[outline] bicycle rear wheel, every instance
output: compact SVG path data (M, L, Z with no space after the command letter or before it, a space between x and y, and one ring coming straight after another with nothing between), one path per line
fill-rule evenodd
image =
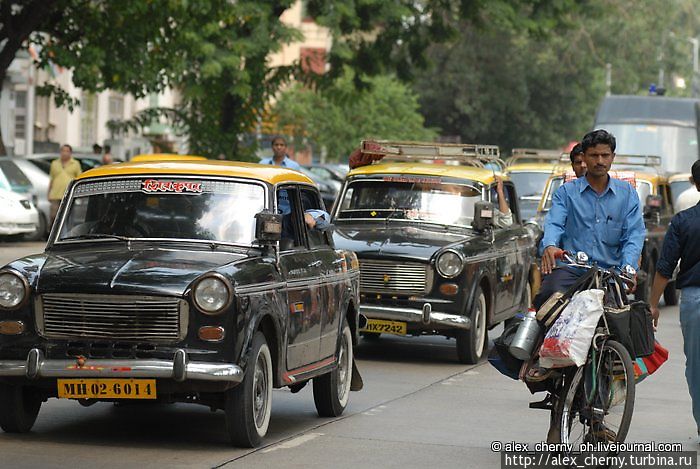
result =
M631 358L624 346L613 340L606 340L598 351L591 350L586 364L578 369L565 392L561 413L561 442L573 444L573 450L577 450L582 443L611 442L623 442L627 436L633 411L635 394L635 386L633 366Z

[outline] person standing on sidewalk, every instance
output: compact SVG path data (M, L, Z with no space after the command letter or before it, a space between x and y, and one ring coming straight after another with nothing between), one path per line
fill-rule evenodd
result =
M51 204L50 211L51 222L52 226L56 217L60 203L67 188L71 181L83 172L82 171L79 162L72 158L72 147L67 144L63 144L60 150L60 158L52 161L50 168L50 179L48 193L48 198Z
M676 214L672 219L664 240L661 255L657 263L655 276L651 292L650 303L654 324L657 325L660 312L658 307L660 299L680 258L680 268L676 281L677 288L681 289L680 316L680 323L684 341L684 352L686 356L686 378L692 403L692 409L699 437L700 435L700 244L696 238L700 233L700 203ZM691 171L696 190L700 190L700 161L696 161L692 166Z

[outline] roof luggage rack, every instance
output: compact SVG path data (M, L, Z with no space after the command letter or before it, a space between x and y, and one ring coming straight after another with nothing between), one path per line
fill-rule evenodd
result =
M613 166L618 167L633 168L631 167L648 168L653 168L658 172L662 164L662 160L660 156L650 155L640 155L616 154L613 162Z
M492 145L468 144L455 144L424 142L376 140L363 140L361 144L361 153L381 156L383 160L400 161L412 161L417 162L426 161L468 165L485 168L487 164L495 164L501 169L505 168L505 162L500 159L500 152L498 146Z
M511 157L506 160L506 164L510 166L516 163L525 161L527 162L546 163L563 161L564 157L568 158L568 153L563 153L559 150L545 149L516 148L512 150Z

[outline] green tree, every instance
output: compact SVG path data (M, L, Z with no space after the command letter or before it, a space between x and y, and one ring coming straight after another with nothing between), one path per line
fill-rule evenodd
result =
M392 76L382 75L365 78L368 86L358 90L354 84L354 73L346 68L346 73L331 85L317 91L297 85L281 94L275 105L273 112L279 131L293 135L296 145L309 144L327 153L329 160L336 161L343 160L364 138L418 140L432 140L438 132L424 127L424 117L420 114L417 96L409 87Z

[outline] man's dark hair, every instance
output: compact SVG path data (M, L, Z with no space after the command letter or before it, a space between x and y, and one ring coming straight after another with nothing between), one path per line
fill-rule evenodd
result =
M274 145L276 141L280 140L281 141L286 145L287 143L286 139L284 137L280 136L274 136L271 140L271 146L273 146Z
M65 147L69 149L69 151L71 151L72 153L73 149L72 151L72 146L68 144L63 144L60 149L63 149Z
M570 152L570 160L572 164L574 163L574 159L576 155L584 153L583 152L582 145L581 143L577 143L572 149Z
M586 150L600 144L608 145L614 154L616 147L616 140L614 136L610 133L603 129L597 129L586 134L583 138L581 142L583 152L586 152Z
M700 181L700 160L696 160L693 164L691 168L691 173L693 180L697 187L697 185Z
M105 153L111 153L111 146L109 145L105 145L104 148Z
M93 153L98 154L102 152L102 147L98 144L96 143L92 145Z

